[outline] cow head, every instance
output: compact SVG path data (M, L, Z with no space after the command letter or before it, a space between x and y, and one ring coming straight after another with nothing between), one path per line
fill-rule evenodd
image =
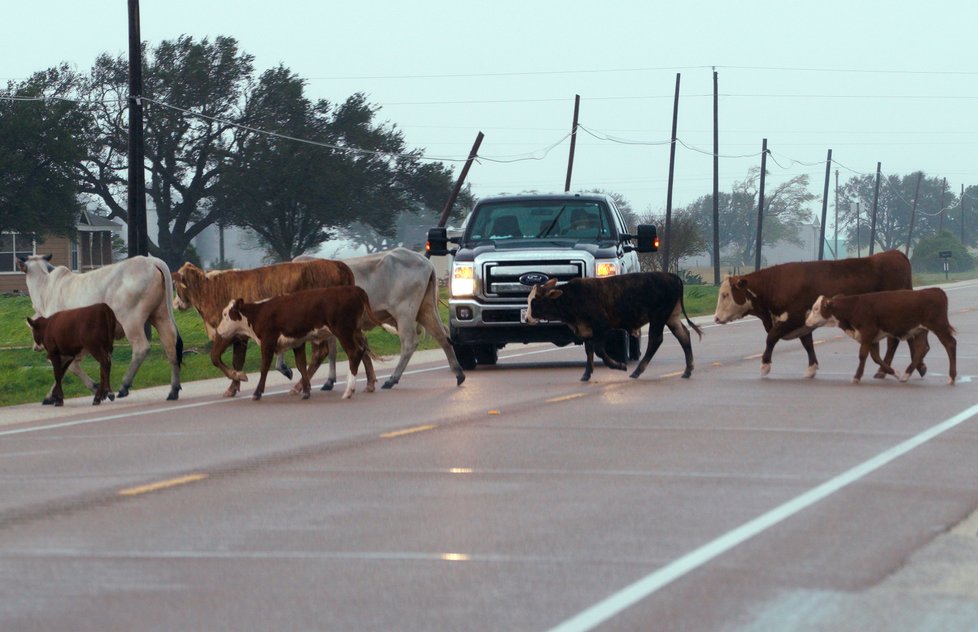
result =
M33 343L33 351L44 351L43 340L45 329L46 329L47 319L42 317L32 318L27 316L26 321L32 331Z
M36 270L43 274L50 272L54 267L50 262L52 258L53 254L45 255L30 255L26 257L19 255L17 257L17 262L18 270L26 274L30 275L32 270Z
M555 300L562 295L563 291L555 288L557 279L551 279L545 283L534 285L528 296L527 323L535 324L543 320L561 320Z
M833 300L821 294L816 300L806 318L805 323L807 327L814 328L828 325L829 326L834 326L839 324L835 315Z
M179 270L171 273L175 295L173 302L174 308L178 310L187 310L193 306L193 297L196 296L196 291L201 285L205 277L204 273L200 268L188 262L183 264Z
M244 304L244 298L236 298L229 302L222 312L222 318L217 328L217 333L224 338L230 338L238 336L244 336L255 337L254 331L246 316L241 313L241 309Z
M748 279L744 276L729 276L722 283L718 291L717 304L714 317L715 324L725 324L744 317L749 313L753 306L751 300L754 295L748 286Z

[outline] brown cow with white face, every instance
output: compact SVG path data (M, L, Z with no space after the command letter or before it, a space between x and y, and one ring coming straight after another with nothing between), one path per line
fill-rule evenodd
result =
M953 384L956 378L956 341L953 336L954 330L948 319L948 298L940 287L920 290L904 290L832 297L820 296L815 302L805 324L813 328L828 325L836 325L860 344L859 364L852 383L858 383L862 377L866 356L870 354L886 374L895 375L895 371L879 357L879 341L885 338L894 338L910 341L913 359L900 380L906 382L914 370L918 368L926 351L925 344L927 332L933 332L945 347L949 360L948 384Z
M367 373L367 392L374 391L376 379L371 359L372 354L361 329L361 322L364 317L377 321L370 308L366 293L357 286L346 285L333 287L305 290L275 297L263 301L249 303L240 298L233 299L224 309L216 332L223 338L246 336L256 341L261 349L261 376L252 398L258 401L263 394L268 371L275 355L287 349L293 348L297 367L301 375L301 391L305 400L310 396L310 373L306 365L305 342L319 342L334 335L346 351L349 361L348 383L343 399L351 398L355 391L356 375L362 359ZM226 374L232 379L242 381L248 379L242 372L229 370Z
M714 319L717 324L725 324L749 315L759 318L767 333L765 350L762 356L761 375L770 373L774 345L781 339L789 340L798 338L807 352L809 364L805 377L814 377L818 367L810 326L805 323L806 315L819 295L854 294L912 288L910 261L903 253L893 250L868 257L829 261L795 262L776 265L744 275L730 276L720 286ZM897 342L889 340L885 363L889 365L895 352ZM881 378L886 374L882 370L875 376Z

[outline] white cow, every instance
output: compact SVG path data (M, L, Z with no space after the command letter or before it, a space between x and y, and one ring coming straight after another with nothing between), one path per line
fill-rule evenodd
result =
M132 359L118 394L119 398L127 396L135 374L147 355L150 347L146 328L147 322L155 327L171 367L171 387L167 400L178 400L180 385L180 368L183 344L176 327L171 300L173 295L171 274L165 262L155 257L138 256L81 274L76 273L63 266L56 267L50 264L51 255L33 255L28 257L18 257L19 269L25 273L28 290L36 315L47 317L62 310L87 306L97 303L107 303L114 311L122 331L116 330L117 339L125 336L132 345ZM94 392L94 383L75 360L69 368ZM44 403L52 403L50 391Z
M404 248L395 249L342 260L352 269L356 284L366 291L371 308L380 321L386 325L395 327L400 340L400 359L393 372L381 388L389 389L399 382L401 376L418 345L420 328L426 330L441 346L460 386L465 377L438 311L437 298L437 276L433 264L421 254ZM329 348L329 377L321 389L330 391L336 379L336 344ZM298 261L316 258L303 255L293 259ZM373 328L373 323L363 322L364 329Z

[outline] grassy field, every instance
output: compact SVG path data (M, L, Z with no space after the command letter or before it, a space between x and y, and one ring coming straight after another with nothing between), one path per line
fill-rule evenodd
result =
M41 401L52 383L53 374L44 354L32 351L30 332L25 320L33 311L28 297L2 297L0 301L0 372L4 377L0 382L0 406ZM206 337L201 319L194 310L176 313L177 325L184 342L184 363L180 378L185 382L222 376L209 360L210 343ZM150 354L137 374L133 387L138 388L169 383L169 366L154 334ZM710 314L715 310L717 288L711 285L686 285L685 290L685 307L690 316ZM380 355L391 356L399 353L399 339L379 328L368 333L368 340L372 349ZM113 358L112 385L117 391L131 356L131 350L126 340L116 342ZM76 377L69 375L64 379L65 397L87 395L86 390ZM946 283L943 274L914 275L914 286ZM248 372L258 370L259 356L252 344L245 367ZM947 282L978 278L978 272L951 274ZM88 373L97 377L98 364L88 357L82 364ZM425 335L419 348L436 348L436 343ZM441 307L443 321L447 323L447 309L444 303ZM230 363L230 353L225 353L225 360Z

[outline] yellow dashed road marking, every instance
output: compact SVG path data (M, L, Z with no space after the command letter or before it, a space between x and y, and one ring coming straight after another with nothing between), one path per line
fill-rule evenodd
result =
M436 428L437 426L433 424L427 424L399 430L380 434L380 438L393 438L415 433L426 431Z
M174 487L202 480L208 478L208 474L198 473L186 475L187 476L178 477L144 485L127 488L119 491L117 495L128 496L133 496Z
M545 400L546 403L554 403L571 400L579 398L586 396L586 393L576 393L568 395L556 397Z

